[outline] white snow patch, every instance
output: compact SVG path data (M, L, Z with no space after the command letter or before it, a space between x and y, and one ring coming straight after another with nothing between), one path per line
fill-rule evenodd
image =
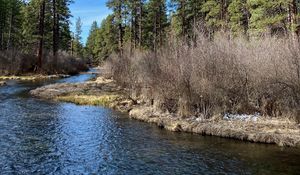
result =
M260 114L258 113L253 114L255 115L239 114L230 114L226 113L223 118L225 120L234 121L232 120L248 121L255 121L253 122L257 121L260 116Z

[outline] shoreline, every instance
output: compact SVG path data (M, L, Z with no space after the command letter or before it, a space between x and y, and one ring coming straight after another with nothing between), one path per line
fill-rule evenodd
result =
M5 81L1 81L0 79L0 86L2 86L6 85L6 82Z
M225 120L220 116L216 116L211 119L198 119L194 117L183 118L175 114L166 113L156 109L153 105L148 105L140 101L135 101L129 97L128 90L124 89L119 86L112 80L100 76L95 80L82 83L69 83L53 84L41 87L31 91L30 94L36 97L58 101L74 103L80 105L87 105L104 106L124 113L128 113L130 118L154 124L161 128L176 132L184 132L193 133L201 135L217 136L219 137L228 138L257 143L261 143L276 144L280 146L299 147L300 149L300 125L295 122L284 119L279 119L261 117L256 121Z
M14 76L16 75L8 76L0 76L0 82L8 80L14 80L29 81L44 80L49 79L62 78L66 78L70 76L70 75L59 74L55 75L47 75L35 74L37 75L33 74L35 75L28 75Z

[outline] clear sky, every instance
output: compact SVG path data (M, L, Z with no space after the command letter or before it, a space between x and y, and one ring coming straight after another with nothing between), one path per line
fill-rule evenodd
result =
M71 20L72 24L71 29L74 33L75 29L75 23L77 18L80 17L82 21L83 25L82 26L82 42L85 43L88 36L91 25L93 21L97 21L99 26L100 25L102 20L109 14L110 14L110 10L106 7L106 0L74 0L74 2L70 7L71 12L73 16Z

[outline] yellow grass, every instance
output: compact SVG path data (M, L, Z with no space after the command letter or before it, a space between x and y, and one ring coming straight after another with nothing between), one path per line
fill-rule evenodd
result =
M37 78L37 76L0 76L0 80L36 80Z
M57 78L61 78L68 77L68 75L28 75L20 76L16 76L12 75L14 76L0 76L0 80L16 80L27 81L31 81L45 79Z

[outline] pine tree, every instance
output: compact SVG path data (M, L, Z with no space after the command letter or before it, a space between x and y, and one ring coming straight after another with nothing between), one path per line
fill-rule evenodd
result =
M233 35L243 35L241 34L247 35L249 19L250 15L248 10L247 7L247 0L232 0L228 7L229 22L229 26L230 30Z
M172 16L176 21L176 25L172 26L176 28L177 28L176 31L177 34L183 37L186 37L187 32L188 28L187 23L187 4L188 2L184 0L174 0L170 2L172 2L174 7L176 11L174 16Z
M5 46L5 32L7 27L8 11L8 1L6 0L0 0L0 50L4 50Z
M164 0L150 0L146 6L147 15L146 18L146 27L145 32L146 36L145 41L146 39L146 46L149 47L155 51L161 46L163 45L166 35L166 28L168 25L168 23L166 11L166 1Z
M110 15L104 19L101 24L99 28L96 22L93 23L91 27L90 31L86 45L86 48L87 56L92 57L92 60L94 63L101 62L107 58L114 52L118 51L118 35L115 34L118 32L118 27L115 23L114 15Z
M20 0L0 0L0 50L9 49L13 48L14 47L18 47L20 43L21 33L21 29L20 31L22 18L21 10L24 5L24 3Z
M39 32L38 51L37 58L38 58L37 63L37 69L35 70L40 70L42 67L43 52L44 46L45 24L45 9L46 4L45 0L41 0L40 2L39 0L39 24L38 28Z
M206 15L205 20L206 18L207 26L209 27L213 30L212 31L222 30L226 30L228 28L227 24L228 20L228 11L227 11L230 0L207 0L202 6L201 11L205 13Z
M74 36L72 44L74 53L72 53L76 56L78 56L82 57L83 55L83 47L81 39L82 41L81 33L82 35L82 22L80 17L79 16L76 20L76 27Z
M95 49L98 54L98 57L97 57L100 62L104 60L109 57L112 53L117 51L119 49L118 46L118 35L115 35L115 33L117 33L119 29L114 23L114 17L113 15L109 15L102 23L100 29L97 33L97 38L96 43L100 49Z
M138 26L138 43L140 48L142 47L143 39L143 31L144 25L143 27L144 15L144 0L138 0L137 10L137 14L138 18L137 17L138 22L137 20Z
M98 30L98 25L96 21L95 20L92 24L89 34L88 38L87 39L86 47L87 57L92 58L90 59L95 60L97 55L96 55L95 51L97 35L99 28Z
M143 0L127 0L126 3L128 11L130 18L130 26L126 26L130 28L130 39L131 47L132 49L137 47L137 44L140 48L142 44L142 40L143 20L143 12L144 6L143 8L144 2Z
M74 1L70 0L56 0L58 5L57 10L57 22L59 27L58 28L58 40L59 40L58 44L58 48L62 50L68 50L70 49L71 41L72 37L71 39L70 23L71 13L69 7L69 5Z
M290 0L274 0L270 1L258 0L248 0L247 3L250 8L249 7L250 14L251 12L250 25L250 32L252 35L267 34L271 35L276 34L287 34L288 30L287 21L288 11Z
M55 58L58 50L58 46L59 32L59 22L58 9L58 5L57 0L52 0L53 20L53 32L52 30L53 36L53 55Z
M173 0L172 2L175 9L175 13L172 17L173 24L172 25L174 30L177 35L181 36L186 39L190 38L191 39L195 39L196 35L196 29L197 25L203 21L204 21L205 13L201 12L201 8L203 4L204 1L194 0L185 0L187 1L179 0Z
M300 4L299 4L300 2L297 0L290 0L290 2L288 6L288 17L289 27L288 25L290 32L291 30L292 36L295 40L296 39L299 37L299 24L298 9Z
M124 37L123 24L124 6L124 0L110 0L107 2L107 6L113 10L114 15L116 23L118 27L118 35L119 51L122 55L123 45L123 41Z

